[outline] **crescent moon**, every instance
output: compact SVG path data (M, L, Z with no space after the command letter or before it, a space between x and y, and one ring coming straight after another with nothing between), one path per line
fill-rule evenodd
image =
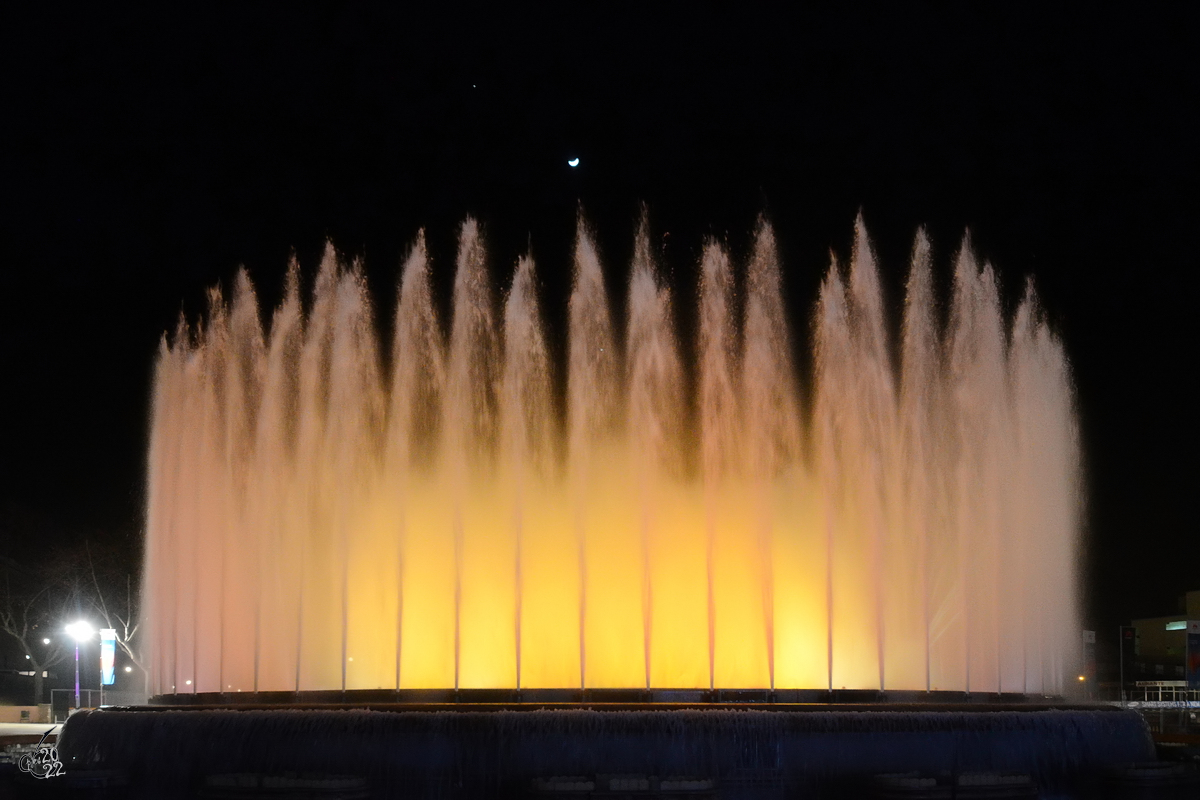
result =
M568 160L568 164L572 167L577 167L581 160L577 157L572 159Z

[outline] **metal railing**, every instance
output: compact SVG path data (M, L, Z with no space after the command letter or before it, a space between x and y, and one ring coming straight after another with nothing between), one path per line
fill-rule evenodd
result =
M1200 704L1200 689L1188 688L1187 681L1138 681L1132 687L1126 690L1126 700L1128 704L1162 703L1189 705Z

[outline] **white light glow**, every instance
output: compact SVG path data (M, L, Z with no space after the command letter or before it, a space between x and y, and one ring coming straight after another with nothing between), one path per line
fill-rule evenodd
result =
M577 157L572 159L568 160L568 164L572 167L577 167L581 160Z
M48 638L44 638L43 640L43 644L48 644L50 643L50 639Z
M94 634L94 630L88 622L81 620L65 626L65 632L78 642L89 640Z
M130 666L126 666L124 669L124 671L128 673L132 671L132 667Z

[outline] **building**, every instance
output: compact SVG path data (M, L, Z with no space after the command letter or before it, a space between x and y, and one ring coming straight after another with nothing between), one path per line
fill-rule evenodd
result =
M1188 621L1200 621L1200 590L1188 592L1182 599L1180 611L1174 615L1132 620L1132 626L1135 630L1132 675L1127 674L1125 679L1135 681L1182 681L1186 679L1185 657L1187 652Z

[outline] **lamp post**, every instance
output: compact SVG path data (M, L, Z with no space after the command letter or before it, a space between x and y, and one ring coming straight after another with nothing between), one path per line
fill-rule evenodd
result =
M90 639L94 632L90 624L86 621L80 620L66 626L65 630L75 641L75 710L80 707L79 650L79 646L82 642Z

